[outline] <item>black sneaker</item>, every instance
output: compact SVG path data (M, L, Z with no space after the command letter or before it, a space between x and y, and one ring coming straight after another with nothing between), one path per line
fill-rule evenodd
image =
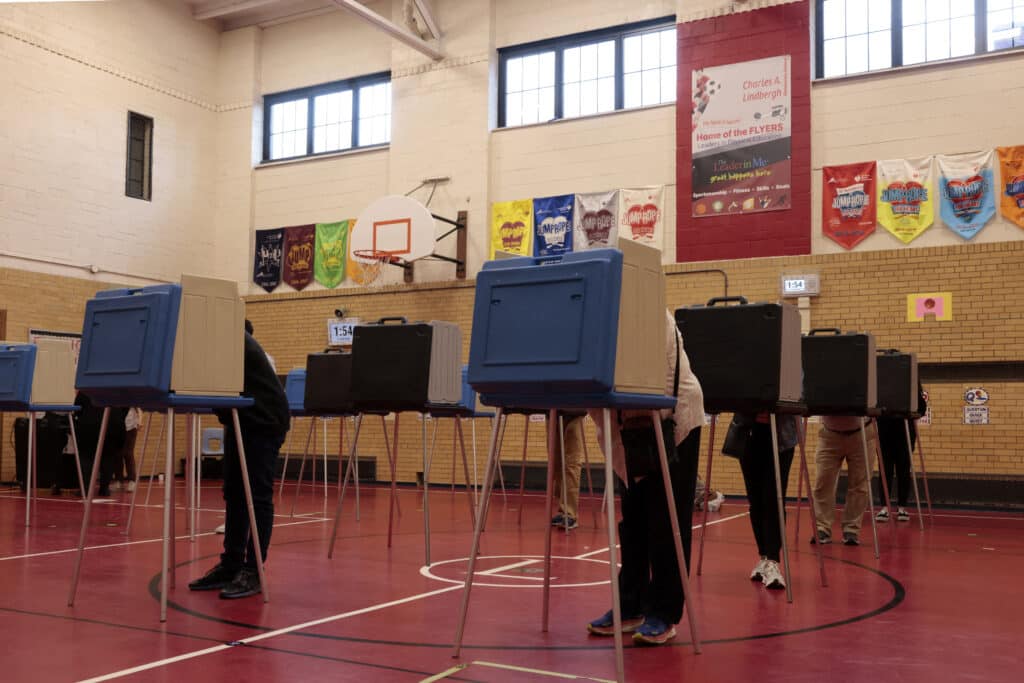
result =
M204 576L189 583L189 589L195 591L203 591L220 590L229 584L238 573L238 569L231 569L227 568L222 564L218 564L206 573Z
M260 593L262 589L261 588L258 572L255 568L243 567L237 573L231 581L220 591L220 599L232 599L248 597Z
M843 544L849 546L859 546L860 542L857 534L850 532L844 532L843 537Z
M810 544L831 544L831 536L829 532L822 530L817 530L816 536L812 536L810 540Z

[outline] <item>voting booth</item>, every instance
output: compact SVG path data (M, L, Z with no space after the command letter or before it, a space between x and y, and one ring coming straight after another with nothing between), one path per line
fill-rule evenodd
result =
M353 367L353 357L352 353L332 352L308 354L305 375L304 406L309 414L330 415L343 415L355 413L355 403L352 389Z
M816 328L802 338L803 392L808 414L815 415L843 415L864 416L875 410L877 403L877 368L874 336L870 334L850 332L844 334L837 328Z
M880 350L877 356L878 396L878 409L886 416L912 418L921 416L917 413L919 388L918 369L916 353L904 353L894 349Z

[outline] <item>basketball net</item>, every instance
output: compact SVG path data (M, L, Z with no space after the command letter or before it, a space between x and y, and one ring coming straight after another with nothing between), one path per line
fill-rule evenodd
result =
M376 281L382 271L384 264L389 260L390 256L385 252L373 252L371 253L360 253L358 258L354 257L350 263L350 276L351 280L360 285L369 285ZM361 258L372 258L372 260L362 261Z

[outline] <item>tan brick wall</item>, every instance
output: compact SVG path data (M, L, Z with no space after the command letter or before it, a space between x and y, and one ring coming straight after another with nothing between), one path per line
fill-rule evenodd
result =
M699 268L721 268L729 276L729 292L755 300L777 300L780 274L809 271L821 274L822 294L811 301L810 316L812 325L873 332L879 347L895 347L916 352L922 362L1020 360L1024 355L1024 309L1012 298L1024 285L1024 246L1020 242L748 260L700 264ZM366 321L389 315L404 315L411 320L441 319L458 323L463 331L464 360L468 355L474 288L473 282L349 290L337 293L293 294L249 297L247 311L256 328L256 336L275 357L282 372L303 365L305 353L321 349L326 340L326 321L337 307ZM934 424L923 429L929 471L1024 475L1024 457L1018 447L1024 415L1024 383L1004 382L984 385L991 392L991 426L961 425L964 384L937 384L925 387L932 393ZM679 264L666 267L669 308L699 303L722 293L722 277L715 273L690 276L683 274L697 265ZM952 291L954 299L953 322L906 323L906 294L926 291ZM410 482L422 468L418 420L409 414L401 419L399 479ZM432 481L451 481L451 426L444 421L438 432L439 453L432 468ZM734 495L742 492L742 480L734 460L717 457L714 485ZM373 420L360 441L360 454L378 456L378 473L386 472L379 421ZM503 452L506 462L518 462L521 452L523 418L511 418ZM530 460L543 460L544 440L539 424L530 427ZM478 448L482 466L488 426L484 420L478 424ZM729 416L723 414L715 441L719 449ZM588 422L588 442L592 455L598 452L592 426ZM811 468L817 426L809 425ZM335 452L337 435L333 433L330 449ZM461 464L454 477L462 482ZM790 491L795 492L795 468Z

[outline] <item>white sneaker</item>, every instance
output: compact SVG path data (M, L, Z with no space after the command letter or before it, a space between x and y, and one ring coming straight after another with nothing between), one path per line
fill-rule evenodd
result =
M109 489L112 491L120 490L122 489L122 485L120 481L111 481L109 485Z
M889 521L890 517L888 508L884 507L880 509L875 518L877 522L885 523Z
M708 508L710 512L718 512L722 504L725 500L725 496L719 491L715 491L714 497L709 500L708 504Z
M765 559L762 571L762 583L768 589L777 590L785 588L785 581L780 569L778 562Z
M128 481L124 488L127 492L134 492L136 488L136 485L134 481Z
M897 520L901 522L910 522L910 515L908 511L903 507L899 507L897 514Z
M750 578L753 581L759 581L763 579L763 575L766 562L768 562L767 557L761 557L761 558L751 573Z
M214 532L218 534L224 534L225 532L225 526L226 525L222 524L215 528Z

